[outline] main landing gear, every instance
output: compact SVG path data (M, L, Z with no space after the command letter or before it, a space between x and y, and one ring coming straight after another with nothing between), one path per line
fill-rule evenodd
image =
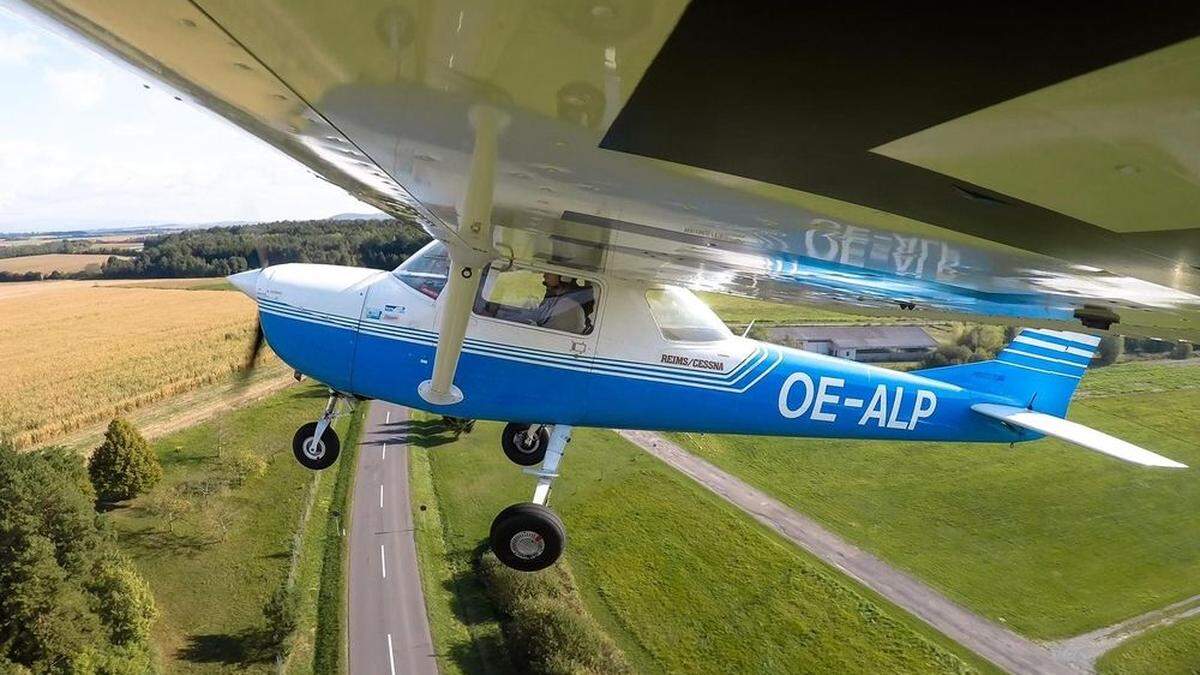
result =
M527 467L542 459L541 468L525 470L538 478L532 501L513 505L500 512L493 521L490 533L490 545L497 558L508 567L521 571L533 572L547 568L557 561L565 548L567 539L565 527L557 515L546 506L553 480L572 431L571 426L559 424L549 427L549 433L546 426L509 424L505 429L502 438L505 454L516 463Z
M304 424L295 433L292 444L293 454L300 464L311 470L322 470L329 467L336 461L340 451L340 440L331 425L333 420L353 409L346 396L331 390L329 398L324 412L318 421ZM348 411L343 412L339 411L344 400Z

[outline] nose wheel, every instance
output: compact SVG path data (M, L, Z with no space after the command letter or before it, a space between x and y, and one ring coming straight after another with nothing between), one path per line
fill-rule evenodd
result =
M567 541L566 530L558 516L546 506L552 483L571 433L570 425L554 425L548 433L543 425L531 430L530 425L509 424L505 429L502 440L506 455L518 464L527 465L528 457L536 454L542 461L541 467L525 471L538 477L532 501L513 505L500 512L493 521L490 533L490 547L500 561L510 568L527 572L539 571L553 565L561 556ZM536 444L531 450L521 450L525 443ZM510 452L510 445L516 445L514 452Z
M340 453L340 440L331 425L333 420L340 415L338 411L340 402L345 398L332 390L324 412L318 421L306 423L298 429L293 438L292 447L294 456L301 465L312 470L323 470L335 463Z
M514 423L509 423L502 432L501 439L502 449L509 460L521 466L532 466L540 463L544 460L549 442L549 435L544 425L534 425Z

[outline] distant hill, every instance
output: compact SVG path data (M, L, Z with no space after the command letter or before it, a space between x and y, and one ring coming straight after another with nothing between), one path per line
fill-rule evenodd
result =
M326 220L341 221L348 221L361 220L365 221L384 220L392 220L391 216L380 212L372 214L354 213L342 213L328 217Z

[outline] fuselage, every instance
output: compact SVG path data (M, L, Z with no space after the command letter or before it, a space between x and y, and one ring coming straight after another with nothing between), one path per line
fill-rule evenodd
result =
M646 297L664 290L612 279L589 279L597 291L587 334L576 334L475 313L471 318L455 381L465 398L454 405L431 405L418 394L418 385L430 376L436 346L438 305L434 292L401 273L325 265L287 264L268 268L255 276L254 290L264 331L271 348L293 368L342 392L444 414L476 419L615 428L837 438L1013 442L1036 437L974 414L969 407L982 401L1017 406L1020 402L914 375L738 337L710 323L667 335Z

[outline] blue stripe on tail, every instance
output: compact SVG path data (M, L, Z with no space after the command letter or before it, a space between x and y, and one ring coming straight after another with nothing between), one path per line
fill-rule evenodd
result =
M1061 417L1065 416L1069 402L1098 347L1100 339L1092 335L1042 329L1023 329L1011 343L1002 350L995 359L982 362L915 371L913 374L965 388L1011 398L1018 406Z

